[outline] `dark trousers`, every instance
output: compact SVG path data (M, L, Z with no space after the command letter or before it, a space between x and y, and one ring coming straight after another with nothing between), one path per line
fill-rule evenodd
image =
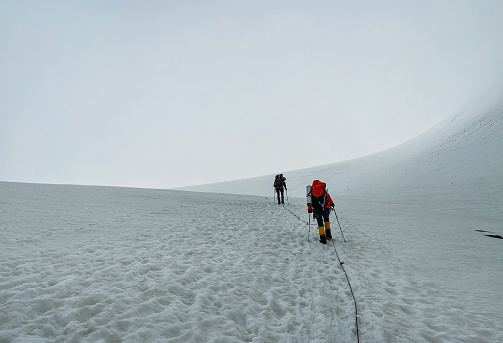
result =
M329 222L329 218L330 208L322 207L315 207L313 210L313 216L317 219L318 225L318 227L322 227L324 226L324 222Z
M276 192L277 196L278 204L283 203L284 205L284 187L275 187ZM281 203L280 200L280 193L281 195Z

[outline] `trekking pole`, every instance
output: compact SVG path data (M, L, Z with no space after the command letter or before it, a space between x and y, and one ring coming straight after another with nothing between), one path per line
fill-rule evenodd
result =
M308 214L308 219L309 217L308 224L309 228L308 237L308 242L310 242L309 235L310 237L310 226L311 228L310 221L310 217L311 217L309 213Z
M337 220L341 233L344 240L344 242L346 242L341 226L336 212L334 207L333 210L335 214Z
M289 205L288 191L289 190L285 189L286 191L287 202Z

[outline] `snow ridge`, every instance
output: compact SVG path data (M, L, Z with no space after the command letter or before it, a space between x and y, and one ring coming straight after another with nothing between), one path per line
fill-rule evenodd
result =
M290 196L303 197L306 185L316 178L325 181L335 197L345 197L372 196L377 199L390 196L401 197L397 201L414 198L426 198L432 195L446 199L456 198L461 199L483 198L486 194L503 189L503 154L501 149L503 138L503 99L500 95L493 103L475 102L463 111L446 119L425 133L397 147L367 157L301 170L285 172ZM182 190L270 196L272 191L273 174L254 178L206 185L186 187Z

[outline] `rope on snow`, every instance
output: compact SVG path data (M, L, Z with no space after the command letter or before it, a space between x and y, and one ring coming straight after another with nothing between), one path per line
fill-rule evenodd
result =
M357 342L360 343L359 336L358 317L358 313L357 304L349 279L348 275L343 265L345 263L340 260L338 253L336 249L334 240L332 240L334 250L337 256L337 258L341 267L345 274L351 293L354 301L356 322L356 326Z
M333 246L335 252L340 265L346 277L351 293L352 297L354 301L355 313L356 332L357 338L357 342L359 343L360 341L359 336L358 315L358 311L356 299L354 295L352 287L347 273L343 265L345 263L341 261L336 248L334 240L332 240ZM288 207L283 204L283 207L291 214L299 220L304 223L310 227L310 223L305 221L302 219L296 214L291 211ZM346 242L344 235L343 235L339 220L336 213L336 215L337 221L341 230L341 233L344 239L344 242Z

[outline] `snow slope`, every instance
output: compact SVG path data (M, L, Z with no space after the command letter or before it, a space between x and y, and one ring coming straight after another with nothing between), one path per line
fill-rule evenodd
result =
M500 94L481 98L469 105L461 112L445 120L423 134L401 145L383 152L353 160L283 173L287 178L289 196L304 197L305 185L310 184L314 177L325 181L334 196L354 198L361 195L378 199L389 198L396 200L408 201L425 200L432 197L439 200L482 201L495 198L495 194L501 194L503 187L503 98ZM273 196L272 185L274 174L249 179L181 188L187 190ZM337 135L337 130L328 134Z
M2 239L0 253L0 342L274 342L343 340L353 341L354 313L342 274L336 264L323 260L331 251L307 241L303 224L272 203L257 197L201 194L197 196L184 192L84 187L13 184L2 183Z
M445 120L420 136L395 148L355 160L286 173L290 196L303 197L306 185L316 178L326 182L347 230L356 235L357 245L346 253L354 256L351 262L353 277L366 286L359 289L359 297L376 299L385 306L373 313L395 328L389 331L384 324L383 340L387 341L476 342L502 342L503 302L499 295L503 277L503 241L487 237L488 234L503 236L503 97L499 94L476 100L461 112ZM272 197L272 175L252 179L186 188L194 190L264 195ZM432 297L428 300L422 299L424 291Z
M500 342L503 338L501 287L502 242L475 232L473 228L494 229L501 220L462 217L457 213L442 217L432 208L398 204L393 205L357 200L341 203L338 212L346 242L341 239L341 231L333 220L335 245L317 243L314 226L310 228L303 222L305 211L304 199L291 199L286 209L263 197L154 190L0 183L2 211L0 253L0 342L356 342L354 305L346 279L336 257L336 248L348 273L358 303L360 342Z
M503 300L500 293L503 280L503 240L486 236L503 234L503 159L502 140L503 106L501 98L470 108L411 141L388 151L352 161L286 173L290 195L285 207L272 203L272 176L191 188L216 192L242 192L246 195L100 187L0 183L0 343L10 342L356 342L355 309L349 286L336 254L341 256L357 301L360 342L503 342ZM305 225L308 220L303 191L314 177L328 182L341 226L331 219L335 244L321 245L316 238L316 227Z

